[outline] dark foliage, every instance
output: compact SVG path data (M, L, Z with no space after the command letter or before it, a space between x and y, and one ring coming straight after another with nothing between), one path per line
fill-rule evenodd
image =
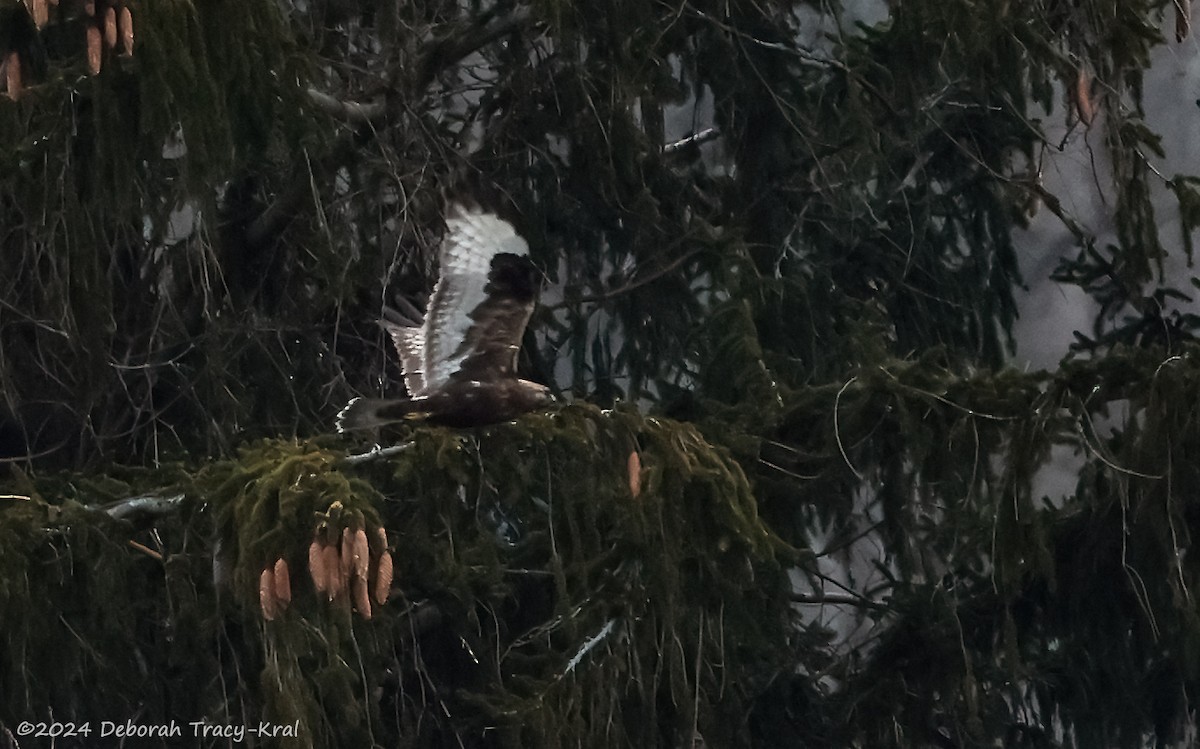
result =
M28 61L19 101L0 95L0 460L14 472L0 484L0 729L38 716L218 714L239 722L265 714L302 716L311 739L331 745L681 746L697 732L714 746L1131 746L1181 744L1193 731L1200 648L1192 533L1200 520L1197 322L1181 267L1200 221L1200 180L1163 171L1164 147L1141 108L1142 78L1171 2L897 0L861 27L836 2L584 2L130 2L138 38L131 58L106 50L103 72L88 76L79 4L63 0L39 32L16 0L0 0L0 50ZM348 397L399 393L399 372L377 320L386 307L424 302L446 199L465 195L506 213L529 240L547 287L523 347L522 371L579 403L633 403L647 418L580 405L468 439L424 428L401 457L349 469L326 433ZM368 626L307 598L282 622L259 623L250 578L275 555L295 553L334 499L407 539L396 581L408 599ZM1022 279L1012 236L1040 205L1076 242L1052 277L1080 288L1098 305L1095 323L1055 373L1022 373L1006 368ZM1083 137L1111 170L1095 179L1111 198L1112 233L1095 229L1041 182L1042 164ZM159 567L124 544L145 534L82 505L168 488L187 497L179 513L156 520ZM622 460L642 449L659 505L629 509ZM1040 497L1038 473L1067 463L1078 476L1068 497ZM603 657L563 675L564 663L609 622ZM521 548L504 550L495 535L510 515L529 524ZM435 601L440 635L413 635L419 601ZM1182 240L1154 215L1164 193L1178 201ZM209 582L209 560L232 554L232 588ZM538 515L551 496L567 497L564 515ZM148 702L145 682L183 683ZM271 505L309 474L315 487ZM1048 134L1062 117L1071 121L1063 141Z

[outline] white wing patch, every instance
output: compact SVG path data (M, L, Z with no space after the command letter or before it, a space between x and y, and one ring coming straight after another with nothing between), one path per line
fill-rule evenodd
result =
M524 256L528 254L528 244L515 231L513 226L493 213L454 204L448 213L447 231L441 243L439 279L430 298L429 309L420 332L424 346L423 393L441 388L458 369L469 353L461 344L473 323L470 314L486 297L484 290L487 283L493 257L504 252Z

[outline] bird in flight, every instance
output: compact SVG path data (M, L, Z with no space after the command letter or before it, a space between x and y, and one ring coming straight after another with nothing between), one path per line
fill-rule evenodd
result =
M382 321L399 354L408 398L390 399L354 398L337 416L338 432L370 428L414 418L452 427L473 427L505 421L554 402L548 387L517 377L516 365L521 339L535 305L537 293L536 270L528 258L528 245L508 221L478 207L451 205L439 254L440 272L423 321L413 326Z

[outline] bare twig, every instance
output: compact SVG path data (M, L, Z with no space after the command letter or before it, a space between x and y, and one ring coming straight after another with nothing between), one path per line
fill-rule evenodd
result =
M367 452L358 454L348 455L339 462L342 465L355 465L392 456L403 452L412 447L412 442L386 447L375 445Z
M837 394L834 405L834 434L837 445L844 461L858 480L862 481L864 477L851 462L842 442L840 431L838 416L840 405L840 399L844 392L857 380L857 376L854 376L844 384Z
M707 128L681 139L665 145L661 149L661 153L665 155L669 155L684 149L690 146L698 146L704 143L717 139L721 135L720 131L715 128Z
M130 547L143 553L160 562L164 561L161 553L138 542L133 540L128 540L127 543Z
M791 600L795 603L806 605L847 605L874 610L881 610L887 607L882 603L857 595L834 593L814 593L810 594L792 593Z
M603 626L598 633L587 640L570 660L560 678L574 670L582 660L584 656L612 632L613 627L615 623L615 619L609 619Z
M146 517L155 518L164 517L177 512L186 495L178 494L166 497L158 496L141 496L120 500L106 507L91 507L107 514L114 519L121 520L136 517Z

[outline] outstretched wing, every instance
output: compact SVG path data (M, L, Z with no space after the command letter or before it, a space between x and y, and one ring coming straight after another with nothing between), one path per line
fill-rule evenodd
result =
M430 391L442 388L470 360L469 370L487 373L490 366L504 365L492 376L511 369L516 351L508 349L519 342L533 305L532 280L525 283L530 293L524 294L521 285L512 283L519 263L527 265L528 245L507 221L479 208L452 205L447 220L447 231L440 250L440 276L433 292L422 329L424 389ZM502 351L509 351L506 366L500 361Z
M463 345L464 358L451 378L458 381L471 380L487 381L515 376L517 356L524 331L533 311L536 295L534 268L526 257L503 253L494 256L485 289L485 298L470 314L473 324L468 330Z
M399 325L382 319L380 323L388 333L399 355L406 389L410 397L417 397L426 394L424 355L425 344L423 328Z

